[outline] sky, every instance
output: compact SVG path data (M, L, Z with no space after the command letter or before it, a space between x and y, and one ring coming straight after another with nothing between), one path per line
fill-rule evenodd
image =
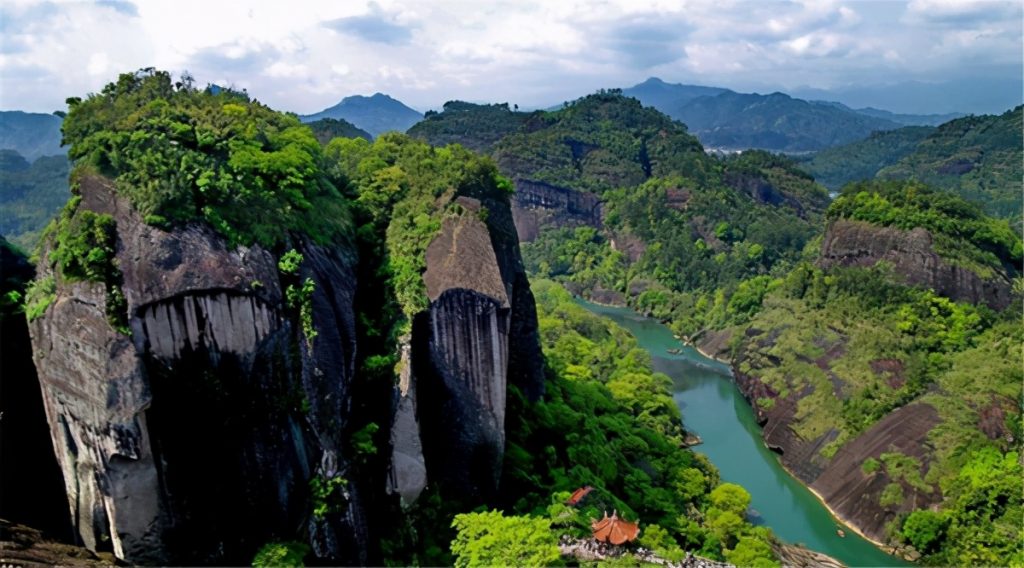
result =
M670 82L722 86L741 91L835 93L903 82L954 83L967 90L996 82L1022 84L1022 2L975 2L947 0L668 1L654 0L554 1L300 0L140 0L44 1L2 0L0 4L0 109L48 112L65 108L64 99L99 91L120 73L148 67L192 74L199 85L211 83L245 89L255 98L275 108L305 114L329 107L348 95L384 92L419 110L437 108L446 101L507 102L529 108L552 106L601 88L628 87L654 75Z

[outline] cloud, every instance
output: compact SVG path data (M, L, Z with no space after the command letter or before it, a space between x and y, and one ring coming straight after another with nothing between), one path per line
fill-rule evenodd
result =
M139 15L138 7L134 3L124 0L97 0L96 4L99 6L110 8L122 14L133 17L138 17Z
M686 56L683 46L688 30L684 22L676 19L641 17L632 19L611 26L604 38L610 48L622 56L626 63L632 66L646 69L658 65L672 62Z
M967 2L960 0L912 0L907 6L904 21L913 24L921 24L948 27L968 27L991 22L1015 22L1020 25L1022 8L1019 2L994 1L976 0Z
M1013 2L818 0L755 2L741 0L573 0L482 0L469 6L464 0L353 0L345 2L307 0L299 7L283 2L244 3L238 0L139 0L57 1L1 0L0 11L0 107L52 112L67 97L96 92L122 72L153 66L177 74L188 69L200 84L209 82L239 86L273 107L304 113L320 110L349 95L385 92L419 108L433 108L452 98L545 107L603 87L627 86L654 75L670 81L723 86L739 90L775 91L800 86L828 88L854 84L882 84L908 80L931 82L971 77L1022 76L1021 6Z
M337 32L345 34L351 34L368 41L386 44L407 44L412 36L411 28L396 23L394 16L385 13L378 4L371 2L369 6L370 12L365 15L346 17L324 22L324 26Z

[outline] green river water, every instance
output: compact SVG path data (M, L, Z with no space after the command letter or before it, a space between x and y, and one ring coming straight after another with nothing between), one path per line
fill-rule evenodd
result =
M695 450L706 455L719 470L723 480L743 486L752 496L751 508L756 512L755 522L771 528L778 537L789 543L798 543L831 556L850 566L910 566L905 562L885 553L834 518L825 506L803 485L782 468L777 455L766 448L752 410L732 380L730 366L705 357L690 346L682 346L667 327L656 320L642 316L629 309L601 306L580 300L580 304L592 312L610 318L636 336L641 346L651 353L655 369L671 377L674 384L674 398L681 410L686 429L699 435L704 441ZM679 354L666 353L670 348L682 348ZM845 530L845 537L838 537L837 528Z

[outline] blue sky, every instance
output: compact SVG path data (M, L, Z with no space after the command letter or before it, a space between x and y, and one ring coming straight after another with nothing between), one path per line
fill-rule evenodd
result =
M0 5L0 108L48 112L62 108L65 98L97 91L121 72L152 66L178 73L188 69L201 85L210 82L244 88L261 101L279 109L308 114L331 105L347 95L385 92L422 111L452 99L517 103L523 108L553 105L603 87L630 86L654 75L673 82L723 86L744 91L839 90L914 81L926 83L955 82L965 85L1020 84L1022 63L1022 3L939 0L693 1L625 0L581 1L353 1L117 0L56 2L5 0Z

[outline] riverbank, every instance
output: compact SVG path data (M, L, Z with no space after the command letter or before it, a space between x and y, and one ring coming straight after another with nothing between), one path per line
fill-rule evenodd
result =
M823 553L850 567L905 566L905 560L888 555L877 542L863 537L852 527L844 539L838 536L835 530L845 522L816 494L783 467L777 455L767 448L753 409L730 376L732 370L730 362L718 357L708 357L706 340L716 340L723 345L724 337L697 337L700 346L688 341L682 350L677 351L681 341L662 323L628 309L598 306L584 301L584 306L595 313L611 318L634 334L646 350L651 353L656 369L672 378L674 386L673 396L682 411L685 429L701 435L705 443L697 449L718 468L723 480L741 485L752 494L751 506L761 513L759 523L770 528L782 542L802 544L811 550Z
M810 485L805 483L779 459L779 465L789 476L802 485L811 493L839 524L877 547L888 554L896 554L896 547L878 540L864 533L862 529L849 519L845 518L828 503L821 494ZM732 376L735 377L735 371L731 360L716 356L703 347L696 341L683 341L683 344L688 345L706 358L728 365ZM768 448L762 437L761 442ZM748 399L747 404L753 408Z

